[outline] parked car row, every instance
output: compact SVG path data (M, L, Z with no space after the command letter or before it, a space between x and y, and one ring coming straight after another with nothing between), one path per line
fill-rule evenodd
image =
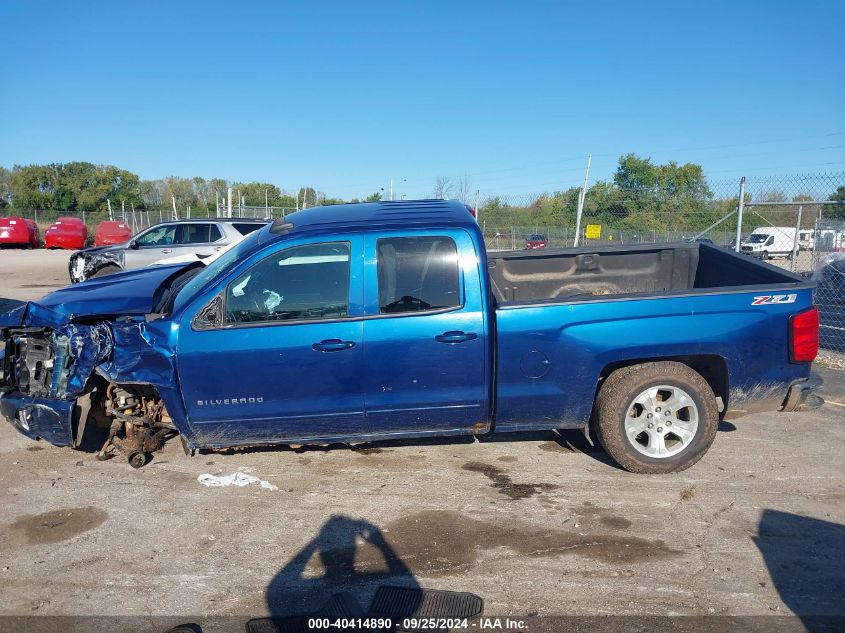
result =
M126 270L139 268L164 261L188 262L208 258L224 250L248 234L265 226L269 220L236 218L211 218L166 222L150 227L134 236L128 235L123 239L110 245L82 249L70 256L69 274L72 283L76 283ZM120 235L118 227L105 227L103 239L119 239ZM113 231L106 236L105 231Z
M77 250L85 247L89 240L87 227L79 217L59 217L45 232L43 241L37 224L34 220L16 216L9 217L0 217L0 246L14 246L22 248L39 248ZM121 243L128 241L132 235L132 231L125 223L116 221L104 221L98 225L94 237L94 247Z
M47 228L42 239L38 225L34 220L16 216L0 217L0 247L39 248L75 250L85 249L90 242L89 230L80 217L60 217ZM132 230L126 223L119 221L103 221L96 228L93 238L93 247L99 247L125 244L132 239ZM225 231L219 234L215 229L208 229L208 238L200 241L206 243L215 242ZM262 220L239 219L238 224L258 227L264 224ZM190 221L196 226L217 226L218 220ZM194 244L198 238L181 236L181 245ZM174 226L181 221L152 226L138 236L143 235L160 226ZM168 238L165 230L162 234L163 241Z

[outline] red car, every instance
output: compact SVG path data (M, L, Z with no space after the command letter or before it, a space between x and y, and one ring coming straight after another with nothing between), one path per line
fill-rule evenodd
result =
M34 221L20 217L0 217L0 246L11 245L17 245L26 248L38 248L40 245L40 237L37 225Z
M530 236L526 242L526 249L531 250L536 250L543 249L547 248L548 244L547 238L544 235L536 234Z
M75 250L83 248L87 241L87 229L81 218L69 217L61 217L49 227L45 233L45 248L55 248Z
M132 231L125 223L116 221L103 221L98 226L95 233L94 242L94 247L109 245L121 244L130 240L132 236Z

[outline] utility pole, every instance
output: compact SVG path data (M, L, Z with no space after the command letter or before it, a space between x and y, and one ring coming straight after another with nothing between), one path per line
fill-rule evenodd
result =
M269 219L270 218L268 201L268 191L269 190L265 189L265 219Z
M737 226L736 235L735 252L740 252L741 248L740 246L741 240L743 216L745 201L745 188L746 178L743 176L740 181L740 186L738 207L737 216Z
M803 209L803 205L799 205L794 239L792 256L791 260L790 269L791 273L795 271L795 265L800 250L799 239Z
M233 191L230 186L227 190L227 216L225 217L232 218L232 195Z
M574 248L579 245L581 222L582 218L583 208L587 187L591 162L591 154L589 154L587 162L584 183L579 196L577 205L576 222L576 227L574 241Z
M393 201L394 197L393 192L393 180L391 177L390 181L389 196L390 201Z
M479 206L479 199L480 191L477 189L475 193L475 203L476 221L478 221L480 213Z
M175 196L171 195L173 220L178 220L178 212L176 206Z
M110 201L110 199L107 199L107 203L109 214L109 220L112 221L114 220L112 208Z

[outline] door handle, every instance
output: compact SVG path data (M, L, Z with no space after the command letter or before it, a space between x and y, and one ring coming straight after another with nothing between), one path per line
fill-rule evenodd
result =
M312 344L312 348L316 351L326 352L341 351L354 347L355 343L351 341L343 341L339 339L328 339L320 342Z
M473 340L477 338L477 334L473 333L466 333L462 331L449 331L434 337L439 342L453 344Z
M161 253L165 254L173 252L172 251L172 249L163 249L162 248Z

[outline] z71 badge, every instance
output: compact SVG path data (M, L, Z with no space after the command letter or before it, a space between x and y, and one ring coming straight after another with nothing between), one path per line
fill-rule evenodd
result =
M776 295L760 296L754 297L754 300L751 305L786 304L795 303L798 294L785 294L783 295Z

